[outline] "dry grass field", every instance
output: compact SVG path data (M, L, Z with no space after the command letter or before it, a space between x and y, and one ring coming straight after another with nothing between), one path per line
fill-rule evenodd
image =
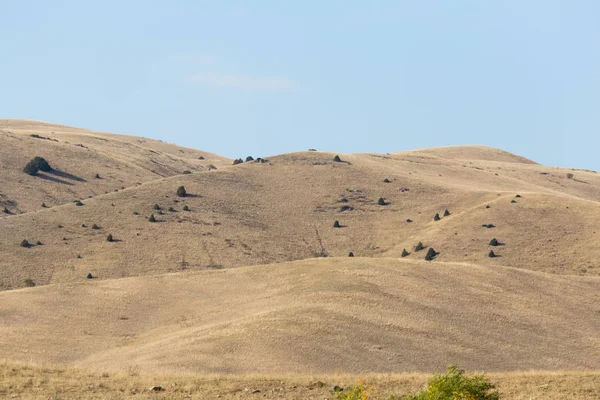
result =
M417 391L423 387L430 376L425 374L371 374L362 376L342 375L192 375L184 373L158 374L140 374L134 370L126 372L107 372L51 366L25 364L10 362L0 362L0 394L1 398L37 399L95 399L99 400L118 399L199 399L253 399L320 400L333 398L331 387L335 385L346 387L362 382L372 390L369 399L378 400L387 400L391 394L402 395ZM532 371L511 373L491 373L485 375L496 385L503 398L514 400L597 400L600 389L600 372L544 372ZM155 394L149 388L161 385L164 390Z
M430 373L443 371L449 364L488 373L506 399L600 399L600 323L600 177L596 172L548 167L505 151L481 146L457 146L381 154L339 154L309 151L267 157L262 161L235 165L226 157L150 139L104 133L32 121L0 120L0 212L0 250L0 361L0 398L203 398L330 399L330 384L350 385L361 378L376 389L373 398L387 399L390 393L404 394L422 387ZM35 155L45 157L55 170L30 177L22 169ZM147 387L162 384L167 391L149 394ZM438 253L432 261L423 260L430 247ZM186 187L186 197L176 195L179 186ZM327 383L323 388L310 384L320 380Z

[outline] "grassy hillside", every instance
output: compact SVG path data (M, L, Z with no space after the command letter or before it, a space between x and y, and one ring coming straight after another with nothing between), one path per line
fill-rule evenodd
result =
M47 362L112 370L139 366L148 371L186 371L198 373L345 373L360 374L376 372L439 371L454 362L470 370L503 371L530 370L600 370L599 319L600 278L555 275L503 267L478 266L473 264L361 258L330 258L225 270L207 271L46 286L0 293L0 355L11 360Z
M423 259L424 254L412 252L418 241L440 252L436 260L506 266L564 274L600 276L599 221L600 178L597 173L544 167L494 149L476 147L465 149L465 154L474 158L470 161L449 157L447 148L384 155L370 154L342 155L342 162L333 162L334 154L314 152L296 153L272 157L266 162L223 166L216 170L157 179L137 186L83 200L84 207L72 203L19 215L9 215L0 219L0 227L6 234L0 237L0 289L23 288L25 278L41 284L84 280L89 272L102 279L179 271L235 267L304 259L321 255L346 256L352 251L358 257L399 257L404 249L411 253L408 259ZM180 199L175 192L180 185L185 185L189 196ZM23 238L43 246L19 247ZM494 237L503 245L496 247L488 246ZM109 244L105 239L110 232L117 241ZM39 188L51 183L35 180ZM158 223L147 222L153 213ZM500 257L488 258L491 249ZM337 219L342 228L332 228ZM381 196L386 205L377 204ZM447 208L451 216L442 216ZM92 230L94 223L102 229ZM434 222L436 213L442 218Z
M13 215L41 209L42 203L52 206L111 192L167 176L178 175L187 170L192 171L204 170L212 164L218 167L231 162L227 158L146 138L110 134L40 122L17 120L0 120L0 211L6 206ZM35 156L45 157L55 170L32 177L23 172L24 165Z
M0 396L12 396L25 399L49 398L106 399L154 399L158 398L179 399L236 399L245 398L321 400L334 398L330 386L337 385L348 387L361 381L372 390L370 400L388 400L390 394L401 395L417 391L425 385L429 377L424 374L369 375L363 376L341 375L316 376L300 375L237 376L221 375L204 376L181 374L139 374L139 370L130 369L128 373L119 373L83 370L53 366L36 365L0 362ZM493 373L487 375L497 386L502 398L514 400L561 400L568 399L595 400L600 389L600 374L596 372L531 372ZM159 384L165 390L156 394L148 389Z

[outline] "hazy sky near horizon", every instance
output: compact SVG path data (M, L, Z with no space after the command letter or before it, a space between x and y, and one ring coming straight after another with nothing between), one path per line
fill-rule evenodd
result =
M47 121L104 131L151 137L232 157L263 156L314 148L339 152L391 152L442 145L481 144L502 148L548 165L600 170L600 159L597 155L600 139L600 3L596 0L558 0L320 1L179 1L131 0L125 1L31 0L0 0L0 118L21 118Z

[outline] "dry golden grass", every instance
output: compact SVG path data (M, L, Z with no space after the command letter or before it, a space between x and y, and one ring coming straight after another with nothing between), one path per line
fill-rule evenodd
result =
M439 371L454 362L470 370L504 371L515 370L563 370L600 369L600 278L555 275L510 268L479 266L471 264L364 258L329 258L241 268L54 285L0 292L0 357L13 360L56 363L116 370L139 366L145 371L187 371L201 373L327 373L347 373Z
M179 175L186 170L194 171L205 170L211 163L218 167L230 164L230 160L224 157L147 138L111 134L34 121L12 120L0 120L0 210L7 207L14 215L41 209L42 202L50 207L115 191L167 176ZM34 156L41 156L47 159L55 170L51 173L41 173L35 178L22 173L24 167ZM43 137L35 139L32 134ZM95 179L97 173L102 179ZM201 155L206 160L198 160Z
M3 398L34 399L228 399L290 399L301 400L334 398L330 389L333 384L347 387L360 381L374 389L371 399L387 400L391 394L400 395L411 393L423 388L430 376L423 374L372 374L360 376L342 375L309 376L305 375L247 375L243 376L227 375L157 374L140 374L134 370L119 373L3 362L0 366L0 394ZM488 378L495 383L504 399L519 400L596 400L600 389L600 372L541 372L496 373L487 374ZM166 390L156 393L150 392L149 387L161 385Z
M89 272L101 279L220 267L226 268L303 259L318 255L324 247L330 256L346 256L351 250L356 256L377 257L399 257L404 247L410 252L419 240L440 252L438 260L509 266L555 273L600 276L599 219L600 177L593 172L575 171L575 179L567 179L566 171L524 162L495 161L522 159L498 150L481 147L462 147L461 157L472 157L472 161L431 155L457 155L445 148L385 155L365 154L341 156L351 164L332 162L334 154L314 152L298 153L272 157L269 163L252 163L223 167L218 170L159 179L128 189L84 200L85 206L77 207L73 203L28 213L0 218L0 228L4 234L0 239L0 289L23 288L25 279L33 279L37 284L82 281ZM505 245L495 249L498 258L488 258L490 240L495 237ZM182 199L174 196L178 185L184 185L192 196ZM27 249L18 246L23 239L45 244ZM434 223L433 216L448 208L452 215ZM42 190L51 183L31 178L38 189ZM119 239L119 243L109 243L105 240L108 233ZM152 224L146 220L153 212L160 223ZM157 215L153 207L157 203L163 208L164 215ZM390 203L386 206L376 204L381 196ZM344 227L338 230L331 226L337 219ZM24 176L18 162L15 168L21 180ZM96 223L103 229L94 231L89 228ZM340 212L341 206L351 206L352 210ZM494 224L494 229L483 228L482 224ZM192 211L182 211L186 204ZM401 193L402 186L411 189ZM166 211L172 206L177 212Z

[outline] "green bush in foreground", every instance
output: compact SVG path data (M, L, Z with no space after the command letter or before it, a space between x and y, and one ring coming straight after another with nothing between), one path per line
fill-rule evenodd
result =
M465 375L465 371L459 369L454 365L450 366L445 374L436 375L429 380L427 389L423 390L418 393L401 397L392 396L389 400L495 400L499 399L499 393L495 390L495 385L487 380L483 375L475 375L469 376Z
M360 380L358 384L347 388L339 392L335 396L335 400L367 400L370 398L370 394L374 391L372 388L366 387Z

